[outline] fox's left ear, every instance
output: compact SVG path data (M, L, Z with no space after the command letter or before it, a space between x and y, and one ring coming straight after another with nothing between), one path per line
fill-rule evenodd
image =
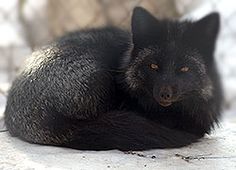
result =
M188 31L191 31L187 34L187 38L186 40L188 41L196 47L201 51L202 51L205 56L209 56L209 57L205 59L208 59L212 60L212 58L214 51L217 37L220 27L220 18L219 13L215 12L211 13L199 20L195 22L193 22L192 28Z
M200 31L203 37L204 35L204 37L209 39L210 40L215 41L215 40L217 37L219 31L220 23L220 18L219 13L215 12L214 12L212 13L211 13L201 19L195 23L195 29L198 29L199 33Z

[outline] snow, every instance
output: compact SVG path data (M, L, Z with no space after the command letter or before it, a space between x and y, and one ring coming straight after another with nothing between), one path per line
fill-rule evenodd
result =
M190 170L195 169L219 169L230 170L236 168L236 130L235 132L236 124L228 121L223 124L221 129L217 129L213 135L205 137L201 142L195 143L189 146L177 149L161 149L147 151L133 152L129 152L127 153L116 150L104 151L84 151L48 146L43 146L34 144L30 144L9 136L8 132L0 132L0 139L1 143L0 148L1 152L0 157L0 169L5 170L9 169L14 170L19 169L24 170L33 169L37 170L46 169L55 169L59 170L66 169L81 169L85 170L90 169L102 170L107 169L127 169L131 170L144 169L163 169L161 170L170 169L186 169Z
M21 28L17 17L17 13L18 11L16 10L17 0L10 0L12 1L6 0L1 0L0 7L0 12L1 16L0 21L1 26L0 27L0 47L6 47L13 44L18 44L20 45L25 44L25 43L22 36L19 34L20 28Z
M0 38L1 36L0 42L0 46L3 47L7 47L8 45L15 44L15 43L18 44L23 44L24 42L23 40L16 31L11 24L7 23L2 23L0 29Z

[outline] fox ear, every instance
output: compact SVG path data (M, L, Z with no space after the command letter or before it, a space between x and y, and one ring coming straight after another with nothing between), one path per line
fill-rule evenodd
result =
M199 32L202 32L202 37L204 37L208 39L209 40L215 41L216 38L218 34L220 25L220 18L219 13L215 12L214 12L212 13L211 13L201 19L195 23L195 29L198 29Z
M188 35L188 41L192 40L190 43L194 44L197 47L199 47L199 50L203 52L205 55L209 56L213 56L213 54L215 47L216 39L219 31L220 23L220 18L218 13L216 12L212 12L214 13L211 13L199 20L193 23L192 29L188 30L190 31ZM211 57L209 57L205 59L211 59Z
M134 8L132 17L132 21L131 25L133 42L134 44L138 44L138 43L146 41L144 40L149 38L148 37L152 35L152 31L156 29L154 28L157 28L158 22L158 20L146 10L144 8L140 7L135 7L137 8Z

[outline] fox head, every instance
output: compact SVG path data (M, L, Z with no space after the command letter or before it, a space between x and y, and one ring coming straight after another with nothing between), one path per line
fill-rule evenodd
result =
M125 79L128 89L134 94L142 94L145 99L152 100L162 107L167 107L173 104L193 97L202 99L207 101L211 98L214 92L214 86L213 82L217 74L215 68L213 55L215 46L215 43L219 29L219 13L212 13L197 21L181 21L159 20L153 16L147 11L140 7L134 9L132 20L132 37L133 47L129 58L125 61L126 65Z

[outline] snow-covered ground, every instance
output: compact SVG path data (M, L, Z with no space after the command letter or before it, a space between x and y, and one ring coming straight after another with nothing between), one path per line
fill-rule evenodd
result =
M0 169L3 170L19 170L17 169L26 170L32 169L39 170L45 169L58 170L64 170L62 169L70 170L74 169L87 170L121 169L126 170L151 169L170 170L174 169L181 170L194 170L198 169L200 170L204 169L213 170L231 170L236 169L236 124L234 119L234 123L227 121L227 123L223 123L222 128L217 130L214 134L203 139L202 141L180 149L170 149L154 150L139 152L130 152L126 153L116 150L95 152L97 151L82 151L70 149L30 144L9 136L7 132L0 133L0 139L1 143L0 146Z

